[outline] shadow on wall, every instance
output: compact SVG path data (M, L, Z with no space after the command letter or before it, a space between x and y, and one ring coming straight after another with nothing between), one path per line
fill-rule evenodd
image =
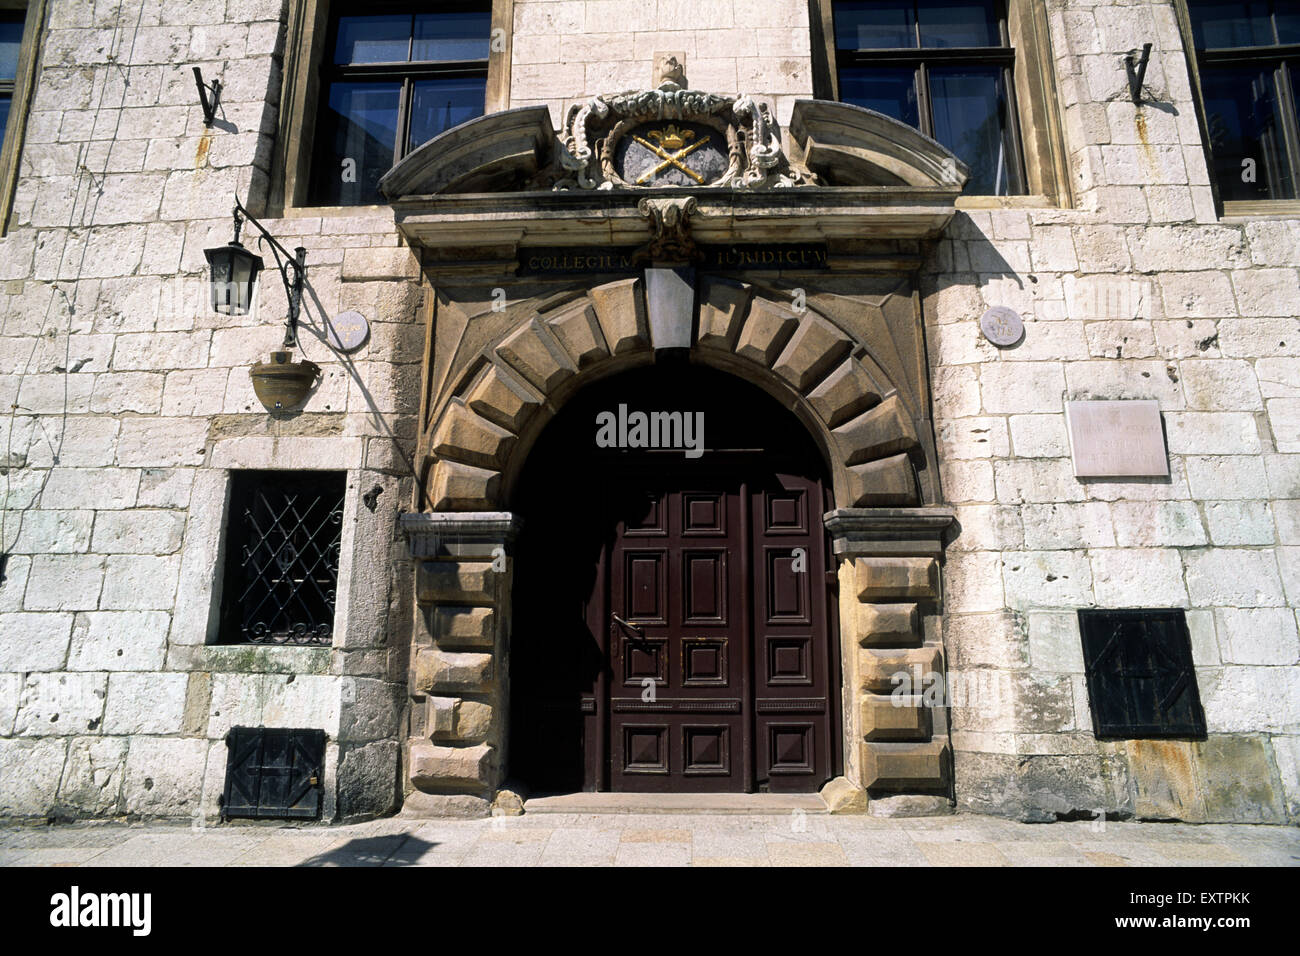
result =
M296 865L300 867L354 866L415 866L423 855L438 844L407 834L351 839L346 843L304 860Z

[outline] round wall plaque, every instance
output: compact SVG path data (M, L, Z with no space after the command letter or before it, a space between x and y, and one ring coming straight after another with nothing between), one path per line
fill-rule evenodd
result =
M1020 315L1010 308L1001 306L996 306L987 310L980 318L980 327L987 340L999 347L1007 347L1018 343L1024 335L1024 325Z
M349 353L356 351L367 341L369 333L369 324L361 313L354 311L346 311L336 316L327 323L327 334L330 344L339 351Z

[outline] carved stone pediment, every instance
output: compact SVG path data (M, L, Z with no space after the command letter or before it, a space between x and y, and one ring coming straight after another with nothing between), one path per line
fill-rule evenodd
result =
M533 187L560 190L614 189L674 186L756 189L817 185L817 178L804 167L790 164L782 149L780 131L768 105L746 96L733 97L686 89L669 79L653 90L600 95L569 108L553 165L534 179Z

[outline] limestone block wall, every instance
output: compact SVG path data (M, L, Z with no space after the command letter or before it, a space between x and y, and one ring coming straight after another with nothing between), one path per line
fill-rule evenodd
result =
M1295 821L1300 810L1300 651L1296 622L1300 579L1300 219L1283 215L1220 219L1215 209L1182 44L1171 3L1050 3L1047 7L1077 208L965 208L936 247L922 282L932 369L935 418L945 497L956 509L960 531L948 550L944 636L950 672L964 687L952 709L956 797L963 807L1040 819L1080 812L1206 820ZM1092 737L1076 609L1090 607L1185 607L1209 734L1207 742L1099 743ZM1157 399L1164 418L1171 473L1170 480L1080 482L1073 477L1062 403L1090 399ZM1027 332L1020 346L1000 351L981 338L975 319L993 305L1010 306L1025 316ZM1154 45L1143 106L1131 103L1122 61L1123 52L1149 39Z
M328 733L325 818L385 813L397 802L398 724L405 695L405 638L410 612L410 567L393 565L396 517L412 496L409 474L423 330L414 317L422 299L414 255L400 245L387 208L314 211L264 223L284 246L307 248L307 285L298 354L321 365L323 377L301 412L272 419L254 397L247 369L282 341L286 295L273 268L262 273L254 310L247 317L219 316L210 309L204 248L229 242L234 194L256 211L265 196L287 6L282 0L100 4L50 0L12 215L0 246L0 459L5 564L0 589L0 816L156 815L213 818L224 779L226 730L234 724L322 728ZM244 468L333 469L348 473L334 648L213 647L229 471ZM323 319L346 309L358 309L373 323L369 345L351 356L336 355L325 342ZM224 84L217 123L204 127L191 68ZM373 510L362 498L378 488Z
M654 87L653 61L657 52L683 56L690 87L721 94L761 96L772 104L780 123L788 122L794 99L809 96L813 87L808 3L804 0L654 0L514 0L510 97L511 106L547 105L558 129L569 106L599 94Z

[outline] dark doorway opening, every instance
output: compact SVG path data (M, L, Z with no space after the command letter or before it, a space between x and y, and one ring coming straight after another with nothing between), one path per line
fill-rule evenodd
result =
M822 454L798 420L765 392L735 377L700 366L672 362L632 371L583 389L548 425L528 458L513 505L524 521L515 568L510 663L510 774L535 794L582 791L687 792L815 791L839 771L839 655L833 645L835 603L823 514L831 502ZM637 411L659 426L660 447L631 447L652 436L638 429ZM677 422L699 425L702 413L703 442L692 448L695 429L673 430Z

